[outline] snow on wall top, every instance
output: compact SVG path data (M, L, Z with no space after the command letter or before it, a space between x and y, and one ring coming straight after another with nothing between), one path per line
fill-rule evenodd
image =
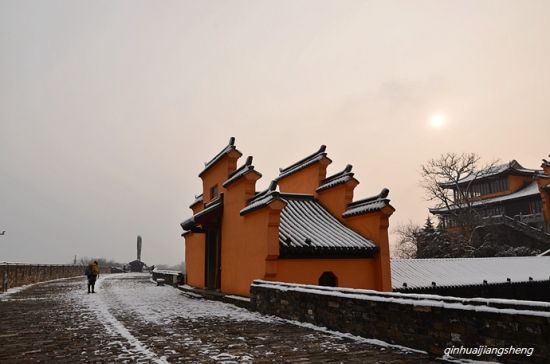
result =
M351 172L352 166L348 164L344 170L331 176L324 179L316 190L318 192L328 189L337 185L342 184L352 179L355 174Z
M214 212L219 209L223 206L223 198L219 197L214 200L206 204L204 209L198 212L194 215L181 223L180 224L183 230L188 231L195 227L200 218Z
M280 168L280 173L277 179L281 179L289 175L307 167L321 160L326 157L327 153L325 151L327 146L322 145L318 151L285 168Z
M489 283L506 283L508 278L513 282L528 281L530 277L535 281L548 280L550 276L550 257L544 256L534 257L506 257L484 258L454 258L432 259L391 259L392 288L397 289L404 288L403 284L407 283L407 288L431 287L433 281L438 286L452 286L481 285L485 279Z
M191 205L189 206L190 208L196 204L203 201L203 195L202 193L198 195L195 195L195 199Z
M239 178L243 176L248 172L254 170L254 166L252 164L253 157L249 156L246 161L245 164L240 167L231 174L228 179L223 183L223 187L226 187L238 180Z
M205 166L203 170L199 173L199 177L200 177L213 165L218 161L225 155L229 153L233 150L237 151L241 156L242 154L241 152L236 149L235 142L235 138L231 137L227 146L223 149L214 157L209 161L205 162Z
M248 201L247 205L240 211L240 215L243 215L265 206L272 202L274 200L279 198L279 193L280 192L276 191L277 185L277 181L273 180L267 189L263 191L256 193L256 195Z
M361 214L380 210L389 204L390 199L386 199L390 191L385 187L380 194L350 203L346 211L341 215L344 217L348 217Z
M525 187L513 193L507 195L486 199L476 201L472 203L472 206L477 206L488 205L505 201L526 197L539 195L540 193L538 186L536 182L533 182ZM448 211L447 207L442 207L438 208L431 208L430 212L434 213ZM456 206L451 206L451 210L456 209Z
M393 292L384 292L361 289L319 286L259 280L253 280L252 287L272 289L282 291L290 291L308 293L321 295L379 302L383 302L421 306L427 306L481 312L490 312L504 314L518 314L545 317L550 317L550 313L548 311L550 304L545 302L487 298L465 298L433 295L429 294L417 294Z

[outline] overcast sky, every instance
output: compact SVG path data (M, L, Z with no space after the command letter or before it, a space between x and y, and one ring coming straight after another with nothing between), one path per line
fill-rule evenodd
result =
M136 235L143 236L143 260L150 264L182 262L185 253L179 223L192 214L188 206L202 189L198 175L204 164L234 136L243 155L253 155L256 169L264 175L257 188L264 188L279 170L326 144L330 159L329 175L351 162L360 184L355 191L356 199L372 195L388 186L392 205L397 209L390 222L390 229L408 221L421 222L429 215L418 180L420 164L445 152L476 152L486 159L517 160L526 167L537 168L550 151L550 1L159 1L0 1L0 232L0 260L49 263L70 263L74 255L108 257L125 263L135 258ZM435 114L442 125L431 125Z

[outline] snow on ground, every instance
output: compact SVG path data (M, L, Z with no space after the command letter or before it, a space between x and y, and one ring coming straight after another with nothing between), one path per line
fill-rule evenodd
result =
M123 313L127 314L139 320L168 327L174 320L185 319L195 321L202 318L244 321L250 320L268 322L273 322L273 318L266 317L239 307L220 302L189 298L180 291L169 286L155 286L149 279L149 274L131 273L100 276L96 283L96 294L86 294L84 289L71 291L68 298L75 304L83 304L86 309L82 314L87 315L86 311L91 311L104 326L108 334L114 337L120 337L127 341L126 350L130 359L141 358L157 363L167 363L166 359L152 351L148 346L131 333L125 325L116 318L116 314ZM231 358L223 356L221 352L220 356L213 357L214 360L227 360ZM205 344L200 342L196 344Z
M98 294L103 282L107 278L111 278L115 276L101 276L96 283L97 294L87 294L82 302L87 306L87 308L96 314L97 318L102 322L108 334L115 336L118 335L126 339L131 348L128 352L139 354L140 358L149 360L155 363L168 363L163 357L159 357L144 344L129 332L127 328L112 314L105 296ZM73 295L77 293L78 297L82 297L81 292L73 291Z
M201 299L193 299L188 297L180 291L169 286L155 286L148 281L136 280L136 274L127 274L123 275L113 275L100 278L98 289L107 284L110 294L111 292L109 305L123 307L127 311L131 311L145 321L160 324L168 324L176 318L182 318L194 320L200 319L205 317L241 321L251 320L269 322L274 319L235 306L216 301L209 301ZM124 284L116 284L120 280L124 280ZM145 274L137 274L142 277L149 277Z
M67 278L61 278L53 280L41 282L34 283L20 286L11 288L9 288L7 292L1 293L0 294L0 301L7 300L15 300L11 298L11 296L22 291L41 283L48 283L68 280L73 278L74 277L71 277ZM36 300L43 299L41 298L25 298L25 300L29 300L32 299Z
M190 298L178 290L168 286L158 286L151 284L147 274L132 274L101 276L96 285L98 292L106 288L110 291L108 302L103 295L89 295L91 299L85 300L93 311L106 322L109 330L118 332L140 351L147 353L147 349L140 345L114 316L110 313L108 309L131 311L134 316L151 323L169 325L173 320L181 318L192 320L198 320L202 318L213 318L238 321L259 321L268 323L285 322L322 332L336 337L349 339L382 347L396 349L407 352L425 352L406 347L390 344L380 340L364 338L331 330L311 324L290 320L286 320L271 316L266 316L232 305L220 302L201 299ZM135 279L143 276L144 280Z
M306 358L312 355L341 353L345 355L350 350L361 350L362 355L376 355L391 352L397 363L405 363L413 357L429 358L420 351L376 340L330 330L310 324L261 315L236 306L220 302L193 298L170 286L156 286L150 279L148 274L130 274L102 275L98 280L95 294L87 294L85 277L64 282L49 282L46 289L38 290L36 295L23 295L10 298L14 300L55 299L72 306L67 312L75 312L78 318L67 321L65 329L75 333L93 331L93 341L101 340L104 344L96 350L99 356L111 351L117 361L166 363L176 357L192 355L199 361L206 360L221 362L248 362L259 359L263 360L300 351L299 358ZM354 343L375 345L379 348L367 354L363 349L352 348ZM11 295L26 289L31 285L9 291ZM303 328L294 330L288 324ZM454 361L461 364L467 361ZM85 350L80 355L87 355Z

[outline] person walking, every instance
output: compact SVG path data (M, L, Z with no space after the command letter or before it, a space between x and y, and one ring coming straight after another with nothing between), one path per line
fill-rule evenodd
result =
M86 268L85 273L88 279L88 293L95 293L95 284L96 280L99 276L99 265L97 261L98 260L95 260L89 264Z

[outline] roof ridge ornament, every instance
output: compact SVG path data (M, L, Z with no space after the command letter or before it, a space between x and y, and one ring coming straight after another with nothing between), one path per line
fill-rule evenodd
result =
M201 177L203 173L207 170L225 155L230 153L231 151L235 151L239 153L239 158L242 154L242 153L236 149L235 142L235 137L230 137L228 145L227 145L217 154L209 161L204 163L204 167L203 171L199 173L199 177Z
M326 179L322 180L319 186L316 190L316 192L320 192L344 183L352 179L354 175L351 171L353 167L351 164L347 164L343 170L325 178Z
M223 183L223 187L227 187L228 186L239 179L239 178L245 174L250 171L254 171L254 167L252 164L253 160L253 156L248 156L244 164L231 173L228 179ZM261 173L257 172L256 173L261 177Z
M381 192L377 195L369 197L356 201L352 202L348 204L347 209L342 215L343 217L347 217L366 213L376 211L382 210L384 207L389 206L389 199L387 198L389 194L389 188L383 188Z
M324 158L327 158L331 163L331 160L326 157L326 145L321 145L319 149L315 152L303 158L287 167L283 168L279 168L279 175L276 179L280 179L300 170L307 167Z

